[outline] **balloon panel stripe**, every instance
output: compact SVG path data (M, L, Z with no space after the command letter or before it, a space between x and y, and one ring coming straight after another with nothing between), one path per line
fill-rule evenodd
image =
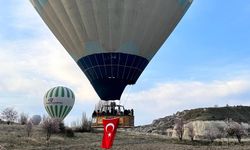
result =
M63 42L62 45L67 49L73 49L71 45L69 44L71 43L65 35L63 35L64 31L62 28L55 28L58 26L57 21L58 23L58 19L55 13L53 12L50 13L46 11L48 9L45 9L45 10L41 12L40 10L42 10L41 7L43 6L39 5L36 7L38 7L37 10L38 12L42 18L46 23L51 30L52 30L55 35L59 40L59 41ZM47 7L51 7L52 6L47 5Z
M69 97L67 98L71 98L72 97L71 92L71 91L72 90L68 89L69 93Z
M51 104L49 107L49 108L51 115L51 117L54 117L53 110L51 109L53 109Z
M49 114L52 118L53 116L52 112L49 106L48 108Z
M65 88L67 92L67 97L70 98L70 96L69 89L67 88Z
M49 97L49 93L52 91L50 89L47 93L46 97L48 98Z
M52 89L51 89L48 91L47 98L51 97L50 96L50 94Z
M64 97L64 87L61 87L61 97Z
M67 9L69 8L68 5L72 5L72 1L70 2L60 1L61 3L60 7L57 7L59 11L64 12L57 15L60 20L61 20L62 24L66 31L65 33L67 33L70 38L72 44L75 48L75 54L78 55L79 55L79 51L78 50L83 47L84 47L84 44L78 36L78 31L74 27L74 25L72 21L72 16L70 12L74 10L75 9ZM68 15L63 15L66 14ZM75 3L74 1L73 3Z
M58 88L59 87L55 87L54 92L53 90L53 95L51 96L56 97L56 92Z
M59 117L58 112L58 106L57 105L53 106L55 107L54 111L55 109L55 113L56 117Z
M76 3L78 2L73 2L73 3L70 1L63 1L64 5L68 7L65 7L65 10L68 15L69 19L71 22L71 24L73 28L72 28L74 32L69 32L74 34L72 35L75 36L77 43L78 48L80 47L78 46L83 47L84 47L84 43L79 41L82 41L82 38L86 37L86 32L83 28L82 24L79 13L79 9L78 8L74 9L69 9L67 8L72 7L77 5ZM76 50L80 50L79 49L75 49L77 52L78 53L82 53ZM79 15L76 15L77 14Z
M60 105L59 114L60 119L62 116L63 105Z
M59 86L58 89L58 97L62 97L61 94L62 96L61 92L61 88L63 87Z
M63 117L64 119L67 115L67 113L69 108L68 105L64 112Z
M50 115L50 112L47 105L45 108L48 114Z
M45 106L46 111L49 115L50 113L48 107L49 106Z
M69 106L66 110L66 111L63 117L64 118L67 116L69 111L67 111L71 108Z
M55 93L55 97L58 97L59 95L59 87L57 87Z
M54 87L53 89L51 89L49 97L53 97L53 93L55 89Z
M45 98L49 98L48 97L50 91L51 90L47 91Z
M70 108L67 114L69 114L72 109L72 106L70 106Z
M49 96L52 97L53 96L53 92L55 88L54 88L52 89L51 90Z
M68 88L69 92L69 98L72 98L71 90L69 89Z
M63 106L61 117L62 119L65 111L65 107L67 106Z
M72 107L70 106L67 111L64 117L64 118L68 115L71 110Z
M52 114L49 106L47 106L48 113L52 118Z
M55 115L54 110L52 105L50 105L50 109L52 113L52 116L55 117Z
M67 104L64 108L63 115L62 113L63 118L64 118L66 111L68 107Z
M72 90L70 90L71 96L72 94L71 98L74 99L75 98L73 93Z

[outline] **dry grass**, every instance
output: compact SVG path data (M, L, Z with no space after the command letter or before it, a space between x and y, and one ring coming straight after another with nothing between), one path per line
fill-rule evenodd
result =
M17 125L4 125L0 124L0 150L4 149L11 150L84 150L96 150L100 149L100 147L102 136L102 132L88 133L75 133L75 138L69 138L63 135L57 134L52 136L49 143L46 143L46 136L40 127L34 125L32 136L28 138L26 133L25 126ZM118 132L114 143L113 150L151 150L153 149L162 150L218 150L224 149L226 150L250 150L250 145L246 145L249 143L245 143L245 145L233 145L227 146L226 143L221 145L217 144L204 146L204 145L200 143L196 143L193 145L189 142L185 141L181 143L175 140L166 138L162 136L149 135L139 134L124 132Z

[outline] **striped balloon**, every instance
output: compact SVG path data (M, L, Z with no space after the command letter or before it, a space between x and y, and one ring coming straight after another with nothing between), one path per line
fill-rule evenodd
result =
M55 118L63 120L68 114L71 110L74 104L75 100L75 98L74 94L71 89L65 87L59 86L57 87L52 88L45 94L44 99L44 105L47 112L52 118Z

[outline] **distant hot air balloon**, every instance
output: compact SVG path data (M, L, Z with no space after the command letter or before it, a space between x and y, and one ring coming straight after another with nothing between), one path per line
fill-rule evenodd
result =
M31 121L33 124L34 125L39 125L39 123L40 123L42 118L41 117L40 115L33 115L31 119Z
M68 88L60 86L50 89L45 95L44 98L44 105L47 112L50 116L50 117L58 119L63 120L71 110L73 106L75 101L75 97L72 91Z
M169 36L183 16L191 4L193 0L30 0L46 24L65 48L88 78L97 93L102 100L119 100L124 90L127 85L135 84L137 80L145 68L164 42Z

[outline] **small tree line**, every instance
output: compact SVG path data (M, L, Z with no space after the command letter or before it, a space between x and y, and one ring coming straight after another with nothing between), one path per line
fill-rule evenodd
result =
M18 113L14 108L8 107L9 108L5 108L0 114L0 118L2 123L7 123L9 125L16 123L18 123L22 125L24 125L28 123L30 121L32 124L37 125L41 122L41 116L39 115L34 115L30 118L29 119L29 115L25 113L20 113L20 116Z
M91 124L91 118L88 119L86 114L84 111L82 114L81 120L75 121L71 123L71 127L73 128L75 132L90 132L92 131Z
M46 140L49 144L50 139L53 134L62 134L68 137L74 137L74 132L90 132L92 131L91 124L91 119L88 119L86 114L84 111L82 114L81 121L76 121L72 122L71 127L65 127L65 126L61 119L51 118L45 115L42 117L39 115L34 115L30 118L28 114L22 113L18 114L18 112L13 108L5 108L0 114L0 124L3 123L9 125L17 124L20 125L24 125L27 135L27 137L31 137L34 125L41 127L46 136Z

